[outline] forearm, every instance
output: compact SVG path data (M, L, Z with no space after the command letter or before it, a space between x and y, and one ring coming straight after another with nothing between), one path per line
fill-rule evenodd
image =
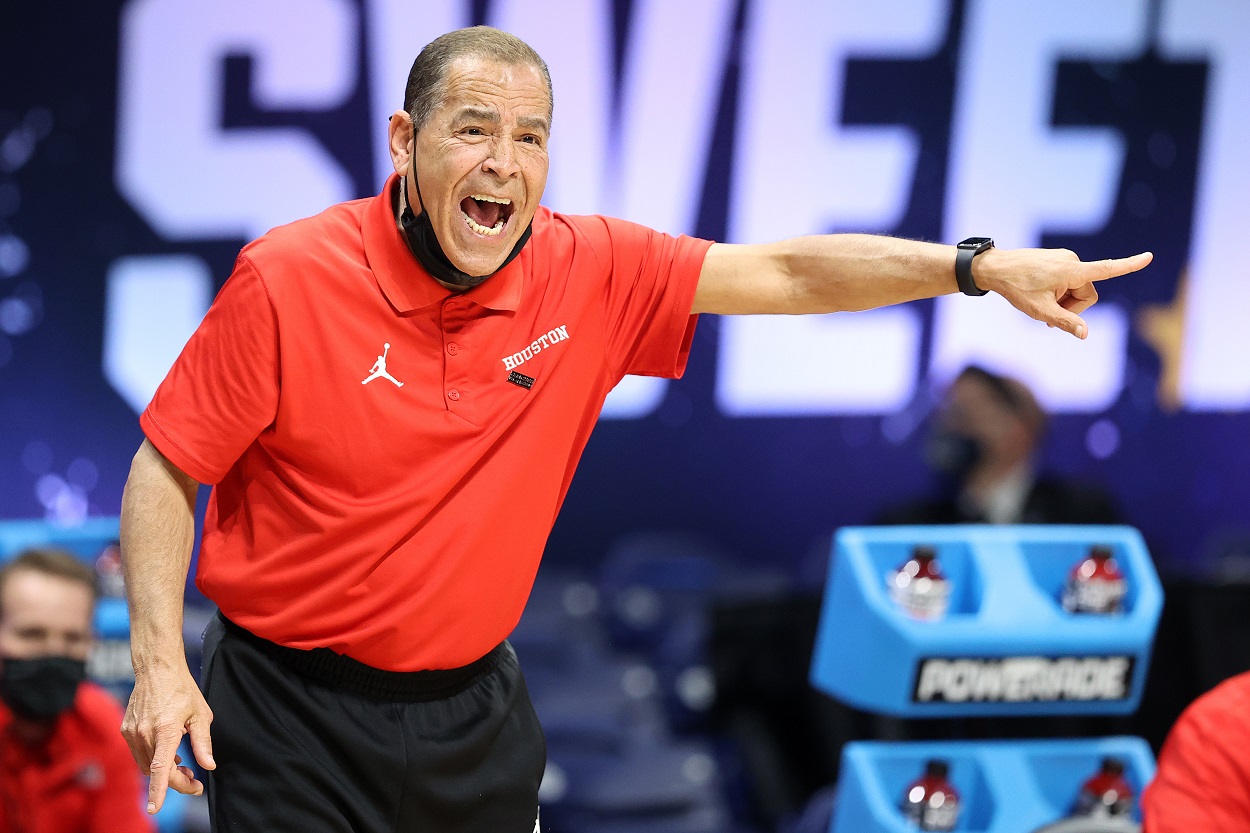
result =
M954 270L956 251L954 246L863 234L840 234L802 237L774 244L788 280L793 288L796 313L865 310L950 293L957 290Z
M129 604L132 660L137 673L155 666L169 666L184 662L182 631L184 588L189 567L194 534L194 508L197 483L175 467L146 440L135 455L123 495L121 519L121 552Z
M861 310L946 294L957 290L954 270L956 247L866 234L835 234L799 237L768 244L740 246L717 244L709 251L704 269L717 272L717 281L700 281L699 311L735 314L768 313L798 314Z
M955 275L957 247L870 235L840 234L795 238L770 244L754 245L712 244L703 261L692 309L694 313L745 314L796 314L862 310L952 293L959 287ZM1037 320L1085 339L1088 330L1079 314L1097 301L1095 282L1138 271L1152 261L1149 251L1131 257L1082 263L1072 251L1060 249L989 249L972 259L971 276L978 289L996 292L1019 310Z

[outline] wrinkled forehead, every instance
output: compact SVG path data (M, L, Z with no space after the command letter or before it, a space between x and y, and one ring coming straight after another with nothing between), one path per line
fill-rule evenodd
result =
M91 590L79 582L33 570L23 570L12 572L0 588L0 625L28 625L35 624L63 629L90 630L93 607L93 595Z
M523 119L529 126L550 128L552 101L544 76L537 66L526 63L508 63L472 56L465 56L455 60L449 68L444 83L443 98L438 111L446 117L453 117L467 110L478 117L487 116L499 120L514 119L519 122Z

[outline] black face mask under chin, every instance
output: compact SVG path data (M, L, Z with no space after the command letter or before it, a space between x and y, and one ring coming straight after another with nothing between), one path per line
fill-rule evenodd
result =
M72 706L80 683L85 679L85 662L64 656L44 656L28 659L4 658L0 674L0 697L15 714L28 719L44 721L54 719Z
M531 236L532 222L528 225L508 256L494 272L479 276L473 276L456 269L447 257L438 241L429 218L415 173L415 163L412 174L418 195L422 202L422 212L418 215L414 215L407 200L406 183L402 178L400 184L402 191L403 209L399 220L409 249L419 262L431 276L442 282L465 288L475 287L504 268L517 257Z

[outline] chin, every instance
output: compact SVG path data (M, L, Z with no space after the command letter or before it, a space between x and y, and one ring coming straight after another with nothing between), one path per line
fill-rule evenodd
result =
M515 245L515 240L497 242L491 241L482 246L465 246L461 240L456 240L455 251L448 251L448 247L444 247L444 252L454 267L460 271L472 276L490 275L500 268Z
M470 276L478 277L491 275L501 267L505 258L489 261L479 258L466 259L449 255L448 258L454 268Z

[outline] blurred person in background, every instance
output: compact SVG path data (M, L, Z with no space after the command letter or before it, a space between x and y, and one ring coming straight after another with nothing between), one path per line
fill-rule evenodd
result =
M142 787L127 746L118 732L122 710L105 690L85 680L86 658L93 642L92 625L96 589L93 569L67 552L32 548L0 568L0 802L0 833L149 833L152 827L141 806Z
M926 462L944 478L943 488L937 496L891 509L880 520L887 524L1037 523L1048 524L1110 524L1119 522L1111 498L1100 489L1051 476L1039 469L1039 457L1048 419L1033 393L1021 382L974 365L964 368L943 395L926 449Z
M815 773L831 782L837 773L840 751L846 742L869 739L965 739L970 737L1093 736L1121 731L1125 726L1110 719L1077 717L907 720L862 712L829 698L813 697L802 660L789 661L802 671L784 679L775 669L775 659L801 645L800 656L810 656L819 617L819 597L787 599L767 623L754 621L755 630L770 636L747 641L736 633L735 650L741 655L752 644L759 658L737 663L752 670L735 672L732 694L721 680L720 697L737 696L733 719L750 731L736 731L761 812L774 821L798 812L798 796L792 786ZM1032 392L1020 381L969 365L950 384L934 412L925 453L926 462L941 478L935 494L891 508L877 522L902 525L972 524L1110 524L1119 522L1111 498L1097 488L1048 475L1038 464L1047 428L1047 416ZM813 546L813 564L827 565L832 542L827 536Z

